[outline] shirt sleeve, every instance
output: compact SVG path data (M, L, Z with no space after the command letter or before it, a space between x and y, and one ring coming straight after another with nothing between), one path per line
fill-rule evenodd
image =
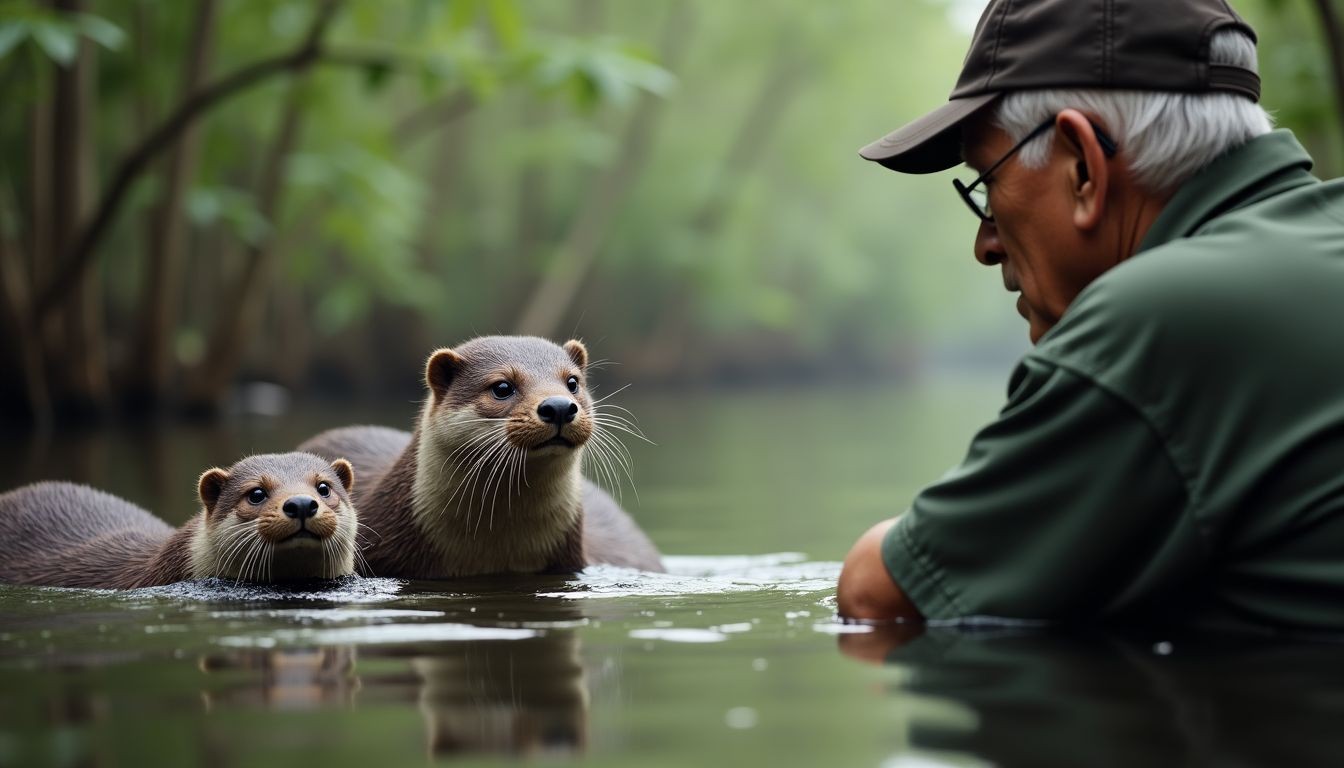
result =
M997 420L977 434L963 463L937 483L922 491L885 537L881 552L889 574L928 619L988 616L1050 620L1080 619L1125 612L1151 603L1154 596L1174 597L1200 568L1206 555L1204 543L1187 509L1186 485L1151 425L1131 405L1081 375L1029 357L1016 370L1008 403Z

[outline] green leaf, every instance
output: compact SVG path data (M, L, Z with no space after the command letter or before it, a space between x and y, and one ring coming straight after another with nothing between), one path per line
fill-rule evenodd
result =
M456 33L465 30L474 24L478 13L478 2L474 0L455 0L451 5L450 11L449 28Z
M71 25L60 22L45 21L34 24L32 30L32 36L42 50L54 61L62 66L69 66L75 59L78 49L78 37Z
M2 58L14 48L28 37L30 31L28 22L21 20L0 24L0 58Z
M125 43L126 35L118 26L103 18L90 14L79 14L74 17L76 26L80 33L106 48L110 50L118 50Z
M376 92L382 89L386 84L392 71L392 67L385 62L374 62L364 66L365 82L365 86L369 91Z
M514 50L521 44L523 36L523 26L521 17L513 0L489 0L487 8L492 25L501 44L505 50Z

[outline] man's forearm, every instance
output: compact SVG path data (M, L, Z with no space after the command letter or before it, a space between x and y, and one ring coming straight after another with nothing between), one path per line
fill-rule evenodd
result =
M883 561L881 550L882 542L887 532L895 523L894 519L877 524L862 535L851 549L845 560L837 587L838 612L843 618L874 621L889 620L923 621L923 616L891 577Z

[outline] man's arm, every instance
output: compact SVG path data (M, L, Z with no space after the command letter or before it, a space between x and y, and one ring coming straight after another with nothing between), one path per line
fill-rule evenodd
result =
M1080 375L1028 357L1017 372L1009 402L996 421L979 432L961 465L918 494L902 516L874 527L861 537L847 558L838 589L838 612L848 618L876 620L952 619L982 615L1040 620L1084 620L1152 605L1178 603L1207 561L1207 551L1195 517L1187 512L1185 484L1157 432L1136 408Z
M864 620L894 620L922 622L924 618L888 573L882 557L882 541L895 522L894 518L875 525L859 538L846 557L839 579L837 590L838 611L842 618Z

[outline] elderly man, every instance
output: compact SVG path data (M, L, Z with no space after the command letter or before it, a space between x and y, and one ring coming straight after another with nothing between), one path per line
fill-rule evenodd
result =
M1008 401L997 420L978 433L961 465L916 496L907 513L864 533L846 559L838 589L839 613L853 619L911 621L986 616L1063 621L1119 620L1303 629L1344 629L1344 181L1321 182L1310 174L1311 159L1288 131L1274 131L1260 105L1253 30L1221 0L993 0L982 18L949 103L861 150L862 156L902 173L931 173L966 162L975 178L954 186L980 222L974 245L975 259L1000 271L1035 344L1010 377Z

